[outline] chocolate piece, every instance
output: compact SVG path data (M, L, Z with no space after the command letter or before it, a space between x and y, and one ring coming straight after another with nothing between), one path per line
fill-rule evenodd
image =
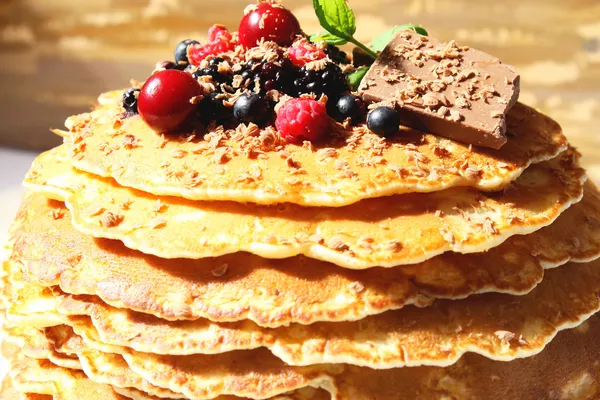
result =
M498 149L506 142L506 113L517 101L519 93L519 76L512 67L501 63L499 59L477 50L459 46L453 41L446 44L426 36L419 35L413 31L401 31L390 42L375 62L360 85L359 92L365 101L394 105L402 109L402 123L414 128L470 144Z

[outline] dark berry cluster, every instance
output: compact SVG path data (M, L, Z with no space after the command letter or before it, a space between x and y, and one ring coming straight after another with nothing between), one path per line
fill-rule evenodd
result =
M318 95L326 95L333 98L337 98L342 94L349 91L349 87L346 80L346 76L338 65L332 62L326 62L324 69L311 69L304 65L298 72L296 79L294 81L294 88L296 91L296 95L308 94L312 93Z
M243 65L240 74L244 82L249 88L253 88L257 83L259 86L259 91L264 94L272 90L276 90L286 94L290 94L292 83L294 79L295 73L293 65L287 59L279 62L250 62Z

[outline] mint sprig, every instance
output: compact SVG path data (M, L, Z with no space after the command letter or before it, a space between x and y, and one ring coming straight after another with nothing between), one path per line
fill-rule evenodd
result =
M347 75L347 81L352 90L353 91L359 90L358 89L358 88L362 80L368 71L370 67L366 66L364 66L351 73Z
M367 46L363 44L354 38L356 30L356 24L354 12L349 7L345 0L313 0L313 6L320 23L322 27L326 30L329 35L318 35L310 39L313 41L325 40L328 44L334 44L330 42L337 40L337 44L352 43L363 50L375 60L377 57L377 53Z
M428 32L420 26L412 24L405 24L403 25L399 25L392 28L382 34L371 41L370 46L373 50L378 51L383 51L384 49L396 34L398 32L404 30L412 30L422 35L427 36Z

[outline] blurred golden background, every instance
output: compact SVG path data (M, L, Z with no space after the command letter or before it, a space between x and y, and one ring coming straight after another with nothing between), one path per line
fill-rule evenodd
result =
M130 77L142 80L151 72L156 61L171 58L175 45L185 37L204 41L209 25L220 22L235 31L248 0L221 0L217 1L183 0L0 0L0 145L42 149L58 143L59 139L47 132L50 127L61 127L66 116L85 111L101 91L128 86ZM600 0L349 0L357 15L358 37L365 41L396 24L412 22L425 26L432 36L447 40L451 39L486 51L517 67L522 76L521 101L542 109L559 121L572 141L584 153L586 164L596 178L600 177ZM283 3L295 12L306 33L320 31L310 0L288 0Z

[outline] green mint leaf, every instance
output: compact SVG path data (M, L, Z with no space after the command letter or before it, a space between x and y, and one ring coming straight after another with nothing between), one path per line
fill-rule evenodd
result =
M347 40L352 38L356 30L356 23L354 13L349 7L345 0L313 0L313 6L320 23L322 27L330 33L340 38Z
M423 28L417 25L410 24L406 24L393 27L376 38L370 43L371 48L376 51L382 51L393 38L397 32L404 30L412 30L422 35L428 36L428 32Z
M370 68L371 67L362 67L347 75L347 82L354 92L355 91L357 90L362 80Z
M314 43L322 42L323 41L330 45L335 45L337 46L346 44L348 42L347 40L334 35L328 32L313 35L310 37L310 41Z

